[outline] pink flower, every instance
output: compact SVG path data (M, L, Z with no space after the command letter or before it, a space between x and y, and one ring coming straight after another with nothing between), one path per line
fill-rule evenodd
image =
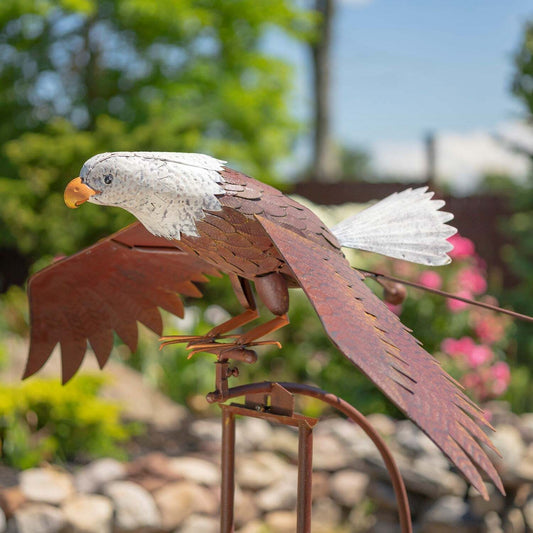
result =
M472 267L462 269L458 274L457 280L461 288L474 294L479 294L484 293L487 287L487 283L485 279L481 274L477 268Z
M505 327L503 322L495 317L486 315L484 316L480 316L475 320L474 329L476 334L482 342L489 344L495 343L502 339L505 333Z
M464 310L468 305L468 304L459 300L448 298L447 301L447 306L450 311L454 312L458 312ZM472 298L472 294L466 290L460 290L455 293L459 296L466 298Z
M441 348L443 351L451 356L457 356L461 355L468 356L474 349L476 345L473 339L465 336L460 339L447 338L442 341Z
M510 381L510 370L508 364L502 361L498 361L491 368L491 373L493 378L508 382Z
M476 368L493 359L494 355L492 351L488 346L482 345L475 345L470 351L467 355L467 361L471 368Z
M422 285L431 289L439 289L442 285L442 279L440 275L436 272L429 270L422 272L419 278L419 281Z
M449 256L455 259L461 258L470 257L475 254L475 247L473 243L469 238L462 237L458 234L452 235L448 240L454 247L449 253L448 251Z
M507 389L511 378L509 366L505 362L499 361L493 365L490 369L493 380L491 389L494 395L498 396L504 393Z

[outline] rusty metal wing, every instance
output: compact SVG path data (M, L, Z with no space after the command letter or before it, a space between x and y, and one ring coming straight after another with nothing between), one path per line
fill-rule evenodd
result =
M31 330L30 350L24 377L32 375L44 365L57 343L61 346L63 382L69 381L81 364L89 341L101 368L106 363L113 346L113 330L133 352L136 348L138 335L137 320L161 336L163 326L158 306L182 318L184 310L180 296L200 297L201 293L195 283L207 281L206 275L219 275L216 269L197 257L183 252L171 241L151 235L141 224L135 223L73 256L60 260L32 276L28 284Z
M503 486L495 469L480 443L494 449L493 445L479 425L488 425L481 411L460 389L458 385L421 346L391 311L363 283L363 276L351 267L345 258L333 249L326 249L309 240L262 217L257 217L289 266L314 307L329 337L346 357L365 374L413 421L425 432L462 472L481 494L488 496L478 468L485 471L503 493Z

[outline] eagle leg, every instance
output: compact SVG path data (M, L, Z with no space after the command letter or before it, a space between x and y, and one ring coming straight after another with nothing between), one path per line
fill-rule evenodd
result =
M204 335L178 335L164 336L160 338L161 343L160 349L168 345L182 343L188 343L187 347L192 349L190 356L202 350L196 350L197 347L207 347L215 345L216 340L229 337L235 337L235 335L225 335L229 332L251 322L259 317L255 300L250 283L247 279L232 274L230 277L233 289L239 301L245 309L242 313L216 326Z
M252 363L257 359L256 353L248 348L253 346L274 345L281 349L281 345L278 341L268 340L257 340L277 330L289 323L287 315L289 300L286 280L278 273L272 273L255 279L255 284L258 294L269 310L276 315L273 319L252 329L244 334L227 334L231 331L256 319L259 315L249 280L236 276L231 276L232 285L239 301L246 307L244 312L215 327L203 336L188 336L182 335L161 337L161 348L167 345L186 342L189 350L189 358L200 352L212 353L219 359L232 359ZM233 342L220 343L216 340L234 338Z

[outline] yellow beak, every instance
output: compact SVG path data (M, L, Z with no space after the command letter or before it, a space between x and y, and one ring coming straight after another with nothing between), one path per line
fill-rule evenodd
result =
M82 183L81 177L77 177L69 182L64 193L64 200L66 205L70 208L77 208L91 197L99 192Z

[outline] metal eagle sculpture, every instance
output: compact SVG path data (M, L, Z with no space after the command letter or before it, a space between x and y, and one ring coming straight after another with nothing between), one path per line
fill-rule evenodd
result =
M222 358L253 362L256 358L253 346L276 343L261 338L288 323L289 287L301 287L312 304L333 344L417 424L486 498L488 493L480 475L483 470L503 493L502 482L482 446L495 449L482 427L490 427L482 412L400 322L398 318L364 285L362 274L350 266L340 247L364 249L427 265L447 264L451 245L445 240L457 230L445 224L454 216L439 210L445 204L423 188L396 193L329 230L313 212L273 188L225 166L225 162L200 154L145 152L117 152L95 155L84 164L79 177L71 181L64 192L66 205L74 208L85 202L125 208L140 221L35 274L29 281L31 345L24 377L32 375L44 365L57 343L61 345L63 382L68 381L80 367L89 342L101 367L105 365L113 346L113 330L134 351L137 343L137 320L162 335L162 322L158 307L181 317L185 311L179 295L201 297L196 283L208 281L206 277L227 274L245 311L212 329L207 335L163 337L164 343L185 342L192 353L204 351ZM239 335L229 333L259 317L250 281L257 295L275 317Z

